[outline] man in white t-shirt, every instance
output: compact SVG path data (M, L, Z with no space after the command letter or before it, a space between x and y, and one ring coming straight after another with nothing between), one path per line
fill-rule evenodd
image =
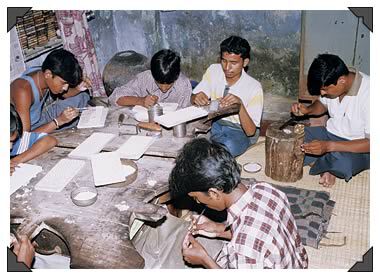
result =
M354 68L348 68L338 56L330 54L321 54L314 60L309 69L307 85L311 95L322 95L313 104L307 107L299 103L293 104L291 110L295 115L312 115L317 116L328 112L329 118L325 127L305 127L305 143L301 148L306 153L304 165L313 164L310 170L311 175L321 174L319 183L326 187L330 187L335 184L336 177L343 178L347 181L354 175L370 167L370 77Z
M220 46L221 64L211 64L203 76L202 81L194 88L191 100L192 104L200 106L210 105L210 101L218 100L220 107L226 107L235 104L241 104L238 114L228 116L213 122L211 130L211 140L224 145L234 157L239 155L246 151L248 147L256 142L259 136L260 130L260 124L263 108L263 91L260 83L249 75L244 71L250 60L250 46L246 39L236 36L231 36L223 41Z

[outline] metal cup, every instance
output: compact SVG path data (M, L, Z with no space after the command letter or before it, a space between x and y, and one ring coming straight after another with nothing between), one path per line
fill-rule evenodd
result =
M178 138L182 138L186 136L187 132L186 127L186 123L183 123L179 124L173 127L173 136Z
M209 107L210 112L213 112L218 110L219 108L219 100L212 100L210 104L210 109Z
M155 121L155 117L163 115L163 108L158 104L156 104L148 109L148 120L150 123L154 123Z

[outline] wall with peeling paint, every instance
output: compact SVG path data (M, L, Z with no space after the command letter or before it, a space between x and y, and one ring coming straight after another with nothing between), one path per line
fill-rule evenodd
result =
M296 11L95 11L95 19L89 22L89 25L101 70L115 53L126 50L134 50L149 57L162 48L170 48L178 52L182 59L182 69L191 79L200 80L208 65L218 62L219 52L219 45L222 40L233 34L242 36L248 40L252 48L252 58L248 72L250 74L262 83L265 93L271 93L296 98L298 91L299 63L300 32L301 28L301 11Z

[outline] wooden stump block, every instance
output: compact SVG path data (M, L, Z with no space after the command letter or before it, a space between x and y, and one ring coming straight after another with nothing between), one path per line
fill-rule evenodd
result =
M303 174L303 168L304 154L301 150L300 146L304 141L304 125L300 124L294 126L289 126L282 130L278 128L284 123L274 122L268 127L266 132L265 151L266 162L265 167L265 174L272 179L283 182L295 182L302 178Z

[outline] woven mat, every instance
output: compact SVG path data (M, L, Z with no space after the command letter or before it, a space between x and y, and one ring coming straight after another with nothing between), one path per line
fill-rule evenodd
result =
M309 257L309 268L322 268L327 269L331 268L348 269L352 267L357 261L361 261L364 253L370 248L369 237L369 187L370 171L368 170L361 173L354 177L347 183L343 180L337 179L335 185L331 188L325 188L318 184L319 176L312 176L308 175L309 167L304 167L303 179L291 184L295 187L319 191L326 191L330 193L330 198L336 202L328 229L327 237L321 241L318 249L306 246ZM248 162L259 162L264 168L258 173L252 174L242 171L242 177L248 178L252 177L258 180L280 185L287 186L291 183L286 183L275 181L265 175L265 137L260 137L258 143L236 159L242 165Z
M331 216L335 203L334 201L330 200L330 194L325 191L308 190L290 186L281 186L272 183L272 185L284 193L285 193L289 202L290 209L295 219L298 230L303 244L317 249L323 237L325 237ZM257 182L254 178L241 180L247 185L254 184Z

